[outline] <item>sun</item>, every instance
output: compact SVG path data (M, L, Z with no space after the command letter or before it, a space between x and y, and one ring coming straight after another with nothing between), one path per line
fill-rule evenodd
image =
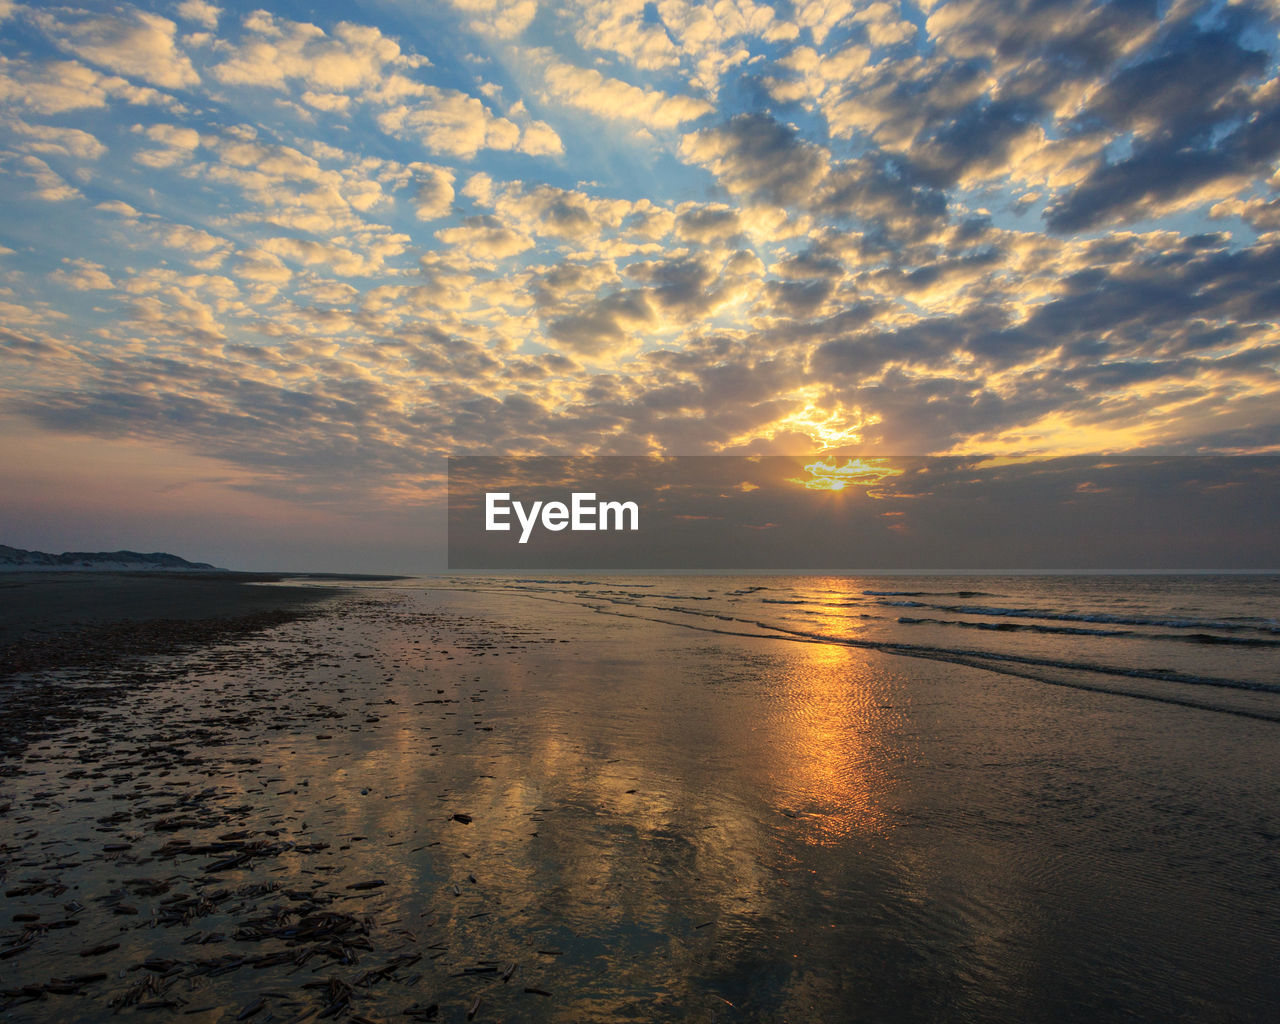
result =
M904 471L891 465L889 460L884 458L850 458L841 463L831 460L820 460L804 466L804 470L811 475L807 478L797 478L790 481L801 485L810 490L841 491L855 485L871 488L885 479L902 475Z

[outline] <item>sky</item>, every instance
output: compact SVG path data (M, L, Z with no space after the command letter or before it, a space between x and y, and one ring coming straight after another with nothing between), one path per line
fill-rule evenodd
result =
M0 543L35 549L157 548L235 568L411 571L443 564L445 458L468 455L1280 453L1280 3L958 2L519 0L373 1L338 4L0 4Z

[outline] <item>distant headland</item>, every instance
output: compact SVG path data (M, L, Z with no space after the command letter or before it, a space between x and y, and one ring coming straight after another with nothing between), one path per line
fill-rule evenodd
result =
M0 571L41 571L60 570L83 571L145 571L149 570L221 572L226 571L208 563L192 562L173 554L161 552L146 553L124 550L108 552L66 552L58 554L26 550L0 544Z

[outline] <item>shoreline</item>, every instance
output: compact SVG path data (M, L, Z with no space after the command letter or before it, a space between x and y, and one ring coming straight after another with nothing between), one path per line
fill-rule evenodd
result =
M289 586L283 582L297 577L282 573L76 572L78 571L7 573L0 577L0 675L11 671L5 656L18 647L35 643L53 650L61 646L69 657L81 636L127 624L228 621L267 612L277 612L306 606L338 592L337 587ZM59 668L56 662L44 658L37 668Z
M144 572L140 573L69 572L8 574L0 579L0 709L8 725L0 736L0 758L16 757L37 740L85 718L120 695L121 683L103 683L102 678L117 678L145 658L177 658L309 617L342 591L335 587L258 585L288 579L282 574L242 573L207 574Z
M1259 1021L1280 996L1271 968L1280 932L1267 914L1277 822L1269 782L1280 737L1268 723L1147 704L873 650L695 631L660 621L599 615L592 605L519 601L496 593L352 587L282 626L174 655L0 684L0 695L60 685L77 695L76 717L0 761L0 819L9 831L0 944L0 1013L15 1021L91 1024L117 1011L214 1024L246 1019L575 1020L721 1019L730 1005L740 1019L1037 1020L1087 1022L1220 1016Z

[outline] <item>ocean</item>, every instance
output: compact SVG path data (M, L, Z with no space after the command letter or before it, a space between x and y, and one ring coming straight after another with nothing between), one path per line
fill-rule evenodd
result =
M607 615L631 616L729 635L765 636L785 641L842 645L975 665L1046 682L1275 718L1280 708L1280 576L1244 574L1153 574L830 576L796 575L544 577L511 574L442 578L437 584L574 604Z
M1280 1011L1280 869L1277 576L436 576L348 586L315 616L215 647L147 659L65 680L109 695L3 766L7 928L0 940L4 1020L94 1021L110 1013L163 1012L196 1022L314 1018L501 1021L1272 1022Z

